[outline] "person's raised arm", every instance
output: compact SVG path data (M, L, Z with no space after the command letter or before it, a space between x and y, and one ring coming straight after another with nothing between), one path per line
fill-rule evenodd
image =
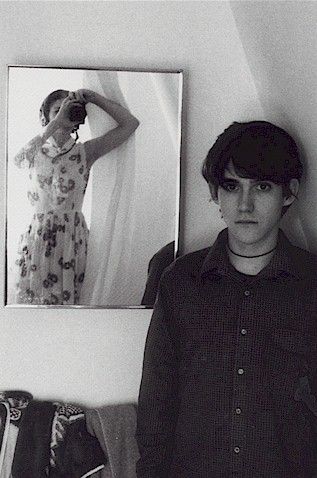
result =
M34 159L36 153L39 148L59 129L65 129L71 131L74 126L74 122L68 119L68 113L69 107L71 103L77 103L74 100L67 96L63 101L59 110L56 116L42 129L41 133L36 136L29 141L16 155L14 159L15 164L19 167L21 167L25 164L30 164Z
M137 431L136 436L140 454L140 458L136 467L137 478L167 478L172 458L174 435L178 412L178 358L171 332L168 324L172 316L171 306L168 296L168 292L164 287L164 274L161 281L147 337L144 355L143 372L139 396L137 420Z
M117 122L118 126L99 137L89 140L84 143L86 154L88 167L91 167L94 162L100 157L111 151L113 149L119 146L129 138L139 125L139 121L124 107L113 101L104 97L93 91L85 89L81 89L73 93L71 97L83 103L92 103L99 107L112 117Z

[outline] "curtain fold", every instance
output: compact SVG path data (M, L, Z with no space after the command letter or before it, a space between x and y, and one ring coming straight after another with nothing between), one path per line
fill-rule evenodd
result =
M146 284L149 263L154 254L167 244L175 240L175 228L178 210L177 199L180 144L180 97L179 76L174 74L106 71L98 72L87 71L84 76L84 87L95 91L129 108L140 122L140 126L132 137L122 145L96 161L92 169L92 184L91 221L87 264L81 299L82 304L95 306L137 306L141 304ZM101 135L114 126L113 120L96 106L88 104L87 109L89 123L93 137Z
M129 257L132 249L133 209L130 199L133 195L134 186L135 152L134 140L132 136L128 141L98 160L93 166L92 175L92 199L91 222L86 272L81 300L81 304L92 305L113 305L122 303L121 291L128 288L128 279ZM105 72L87 71L84 75L84 87L95 91L127 107L125 100L119 86L117 72ZM93 105L87 105L88 119L91 131L93 137L100 136L115 126L115 122L101 110Z

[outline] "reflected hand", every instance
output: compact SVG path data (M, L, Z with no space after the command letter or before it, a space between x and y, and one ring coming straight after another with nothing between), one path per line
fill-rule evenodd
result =
M75 122L70 120L69 117L69 111L70 105L77 103L78 105L78 100L73 97L73 93L71 91L70 94L63 101L57 114L54 119L60 127L65 129L72 128L77 123Z
M70 98L84 104L88 103L90 100L91 91L87 89L79 89L74 92L70 92L69 95Z

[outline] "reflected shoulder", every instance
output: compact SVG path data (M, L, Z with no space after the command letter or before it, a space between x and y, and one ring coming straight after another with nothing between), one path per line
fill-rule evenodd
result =
M200 270L205 259L211 248L207 247L184 255L179 257L170 264L164 271L163 276L166 280L174 278L174 279L179 280L186 275L195 273Z

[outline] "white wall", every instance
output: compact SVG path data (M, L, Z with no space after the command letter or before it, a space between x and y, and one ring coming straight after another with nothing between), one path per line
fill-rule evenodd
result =
M244 1L240 2L232 1L231 5L239 32L264 112L265 116L285 128L293 134L301 148L305 166L305 174L303 178L298 202L285 217L284 228L293 241L317 254L317 218L316 214L317 190L317 162L316 158L317 142L316 127L317 105L317 30L316 26L317 14L317 1L252 2ZM302 237L300 231L301 227L303 232Z
M215 2L11 2L0 2L0 41L1 47L0 86L0 162L5 166L5 140L6 64L21 64L55 66L125 67L175 69L183 69L185 74L182 174L182 222L183 250L188 251L210 243L221 225L215 208L210 205L208 191L200 175L201 163L216 136L233 120L247 120L264 116L229 4L225 1ZM0 314L1 346L0 355L2 366L0 377L0 389L25 388L38 397L67 399L92 405L136 399L140 379L144 340L151 312L147 310L77 310L9 309L1 307ZM1 270L4 271L4 229L1 233ZM2 179L1 204L5 201L3 173ZM1 219L3 225L5 218L2 210Z

